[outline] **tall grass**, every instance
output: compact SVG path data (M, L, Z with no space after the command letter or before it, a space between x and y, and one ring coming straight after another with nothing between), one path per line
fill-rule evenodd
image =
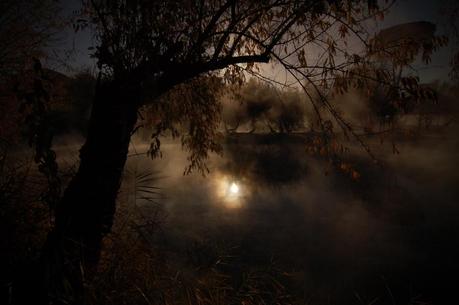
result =
M106 239L99 272L94 280L88 284L88 292L87 299L89 304L162 304L166 305L179 304L210 304L214 305L225 304L293 304L293 297L287 293L287 289L284 283L287 279L286 273L277 268L274 262L260 266L251 266L243 261L238 254L238 248L218 240L204 240L191 243L184 249L177 249L164 238L163 225L168 220L162 204L164 196L159 185L162 177L156 172L136 168L127 170L119 196L118 210L112 232Z

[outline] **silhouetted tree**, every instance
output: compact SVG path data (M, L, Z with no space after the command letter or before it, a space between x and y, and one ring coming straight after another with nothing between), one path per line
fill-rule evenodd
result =
M14 89L15 83L26 77L22 72L27 68L27 64L32 62L32 58L41 58L44 54L44 49L52 43L56 38L56 34L61 24L56 15L59 10L56 1L48 0L5 0L0 2L0 140L14 141L18 137L21 116L17 113L18 103Z
M245 131L254 132L287 133L295 131L305 131L306 121L311 119L308 115L305 104L306 100L298 89L280 90L269 84L251 79L247 84L239 88L229 88L235 92L227 94L223 108L223 113L222 118L227 132L241 132Z
M448 0L442 3L440 19L442 24L445 28L448 36L449 36L452 43L452 57L450 61L451 66L450 75L451 79L457 82L459 79L459 23L458 19L459 15L459 6L456 1Z
M316 88L318 99L309 99L318 117L317 124L322 130L331 130L329 122L324 124L318 107L327 109L341 128L357 137L351 127L333 107L321 92L323 88L330 88L340 75L339 85L343 91L356 80L346 72L349 67L366 64L367 38L363 26L363 21L383 14L374 0L269 1L216 0L198 1L102 0L84 1L83 17L75 25L76 29L89 26L93 29L97 44L93 56L97 59L100 72L95 92L86 140L80 152L80 165L77 173L68 186L56 210L54 229L49 236L43 257L47 278L44 282L46 293L55 303L83 303L83 279L94 272L99 259L102 238L111 228L116 205L116 198L127 156L131 136L135 128L139 109L148 104L160 117L154 129L151 153L157 155L160 148L159 135L168 130L178 136L180 130L183 146L190 151L188 172L194 169L206 171L205 159L210 151L218 151L220 147L216 140L220 111L218 96L223 83L241 84L248 73L262 78L255 63L277 62L299 86ZM363 51L358 55L348 48L345 42L351 35L363 43ZM359 85L364 86L369 79L358 74Z
M57 16L60 9L58 3L52 0L5 0L0 2L0 80L3 81L7 78L17 74L24 68L26 63L31 61L32 56L38 58L44 55L44 49L52 43L56 38L56 33L62 22Z

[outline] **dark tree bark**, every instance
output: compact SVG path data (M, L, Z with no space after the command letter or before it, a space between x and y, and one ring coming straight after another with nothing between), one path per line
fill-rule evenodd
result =
M160 77L150 79L156 69L150 69L149 63L145 63L140 68L130 72L113 72L114 81L99 81L96 88L86 141L80 152L80 165L78 171L69 184L55 211L55 226L48 236L42 255L42 260L33 272L34 276L27 284L13 292L16 304L84 304L84 280L92 276L97 268L104 235L110 231L116 207L116 200L127 155L131 136L137 119L137 112L146 95L150 101L156 99L175 86L206 72L218 70L237 63L260 62L269 62L267 54L229 57L202 63L183 64L175 65L168 63Z
M42 296L43 301L49 303L62 304L66 302L79 304L84 302L84 293L83 284L86 278L91 277L96 270L101 250L103 236L110 231L112 224L116 206L116 200L124 167L127 157L130 139L137 119L137 112L140 98L139 94L140 90L115 81L99 82L95 95L86 142L80 151L80 165L78 171L67 188L60 203L56 209L54 230L49 234L43 253L41 267L45 269L40 272L46 277L40 283L45 286L41 290L47 294Z

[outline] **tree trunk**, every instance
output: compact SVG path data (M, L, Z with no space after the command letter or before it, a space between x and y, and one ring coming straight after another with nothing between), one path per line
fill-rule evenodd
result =
M116 206L116 200L127 155L131 136L137 117L139 101L138 91L124 88L114 81L99 84L96 90L86 142L80 151L80 165L78 171L67 188L59 205L56 210L54 230L50 233L44 249L42 265L45 269L42 274L46 275L41 285L47 285L40 290L47 292L43 299L54 304L68 303L81 304L84 297L83 284L86 278L94 273L99 259L103 236L110 231L112 224Z

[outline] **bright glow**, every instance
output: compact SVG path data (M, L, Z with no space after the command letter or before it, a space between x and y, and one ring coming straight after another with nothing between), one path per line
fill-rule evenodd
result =
M229 188L230 194L235 195L237 195L239 192L239 188L238 186L234 181Z
M246 196L248 191L247 186L243 185L243 180L237 180L233 177L231 177L217 173L215 176L215 194L217 199L220 204L229 209L238 209L244 206Z

